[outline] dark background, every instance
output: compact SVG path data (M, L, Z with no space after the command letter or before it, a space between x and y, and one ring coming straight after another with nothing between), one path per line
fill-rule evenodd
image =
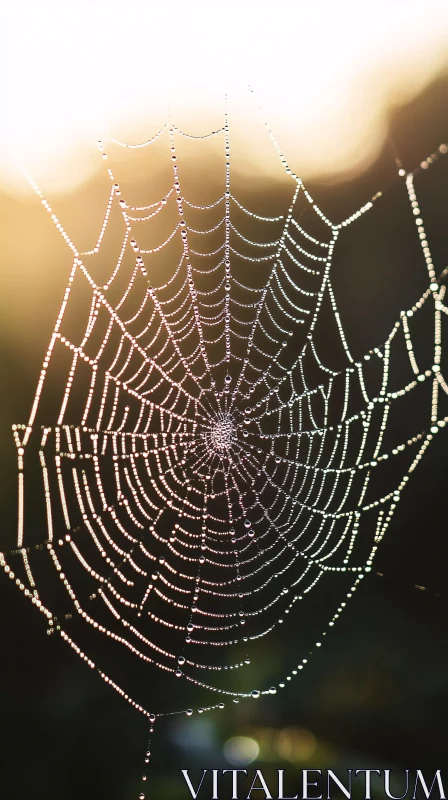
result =
M268 777L276 767L284 767L292 776L303 767L333 768L340 775L348 767L396 768L399 778L404 768L432 770L446 767L448 699L447 661L448 649L446 562L448 551L446 540L447 436L444 430L436 438L402 500L371 572L366 578L321 654L310 663L300 678L274 697L233 706L218 714L161 720L153 744L146 797L179 800L189 795L178 768L228 768L222 748L228 736L250 735L262 744L258 763ZM47 636L43 618L1 573L0 578L0 796L8 800L23 798L75 800L98 798L117 800L138 797L148 724L90 671L60 639ZM347 184L307 186L331 219L341 220L380 189L387 190L372 212L341 235L333 272L336 292L347 337L355 355L383 341L400 309L412 305L426 285L425 264L415 244L404 187L397 179L394 158L398 153L407 170L415 167L448 138L448 79L442 77L407 106L396 110L390 117L390 140L370 171ZM46 312L37 320L30 315L21 323L28 328L21 343L6 322L1 329L2 418L1 423L2 542L9 541L15 525L15 461L10 424L26 420L44 347L58 307L58 287L47 281ZM438 274L447 266L446 221L448 194L448 155L415 180ZM14 239L18 219L35 213L33 202L0 197ZM286 758L281 732L293 728L298 745L294 757ZM283 642L280 636L270 645L278 665L295 642ZM13 269L10 254L21 246L15 239L3 267ZM67 257L61 245L55 243L52 258ZM157 692L157 674L149 670L147 678ZM313 741L311 756L299 743ZM2 319L9 321L6 296ZM37 225L49 225L48 219L39 216Z

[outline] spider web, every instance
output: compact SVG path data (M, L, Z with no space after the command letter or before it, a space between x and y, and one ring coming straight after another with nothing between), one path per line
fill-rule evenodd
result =
M62 303L44 360L28 422L12 426L18 455L18 528L16 549L0 555L3 569L47 619L48 633L58 633L93 670L151 722L167 714L212 711L227 702L276 692L295 677L322 644L371 566L405 487L432 440L448 419L440 410L448 387L441 370L446 270L437 278L414 185L416 172L398 171L405 185L428 278L426 290L407 311L402 311L384 342L356 361L350 352L332 286L331 267L339 233L371 210L381 192L338 225L326 218L296 174L289 167L270 129L265 125L291 186L289 203L280 216L264 216L246 208L232 192L229 124L227 106L222 127L205 136L188 135L169 120L154 137L138 145L113 140L98 145L110 179L110 195L96 245L80 253L35 183L34 188L74 256ZM270 686L236 688L228 670L244 670L279 624L296 636L298 627L314 620L313 596L331 583L339 598L327 614L318 639L303 645L303 658ZM156 203L132 205L111 165L117 153L151 149L157 142L172 165L171 186ZM213 137L221 141L225 159L225 191L210 204L193 204L184 192L179 141L193 139L198 147ZM183 680L183 694L207 699L199 706L173 708L168 694L144 702L129 691L130 661ZM415 396L425 415L424 427L384 446L393 411ZM37 459L45 507L44 528L27 523L27 496L36 494L33 464ZM406 347L409 375L394 389L393 353ZM428 319L432 328L430 356L418 354L413 340ZM116 259L102 258L105 237L111 227L120 240ZM322 342L338 347L340 367L328 367ZM423 172L448 151L443 144L417 170ZM169 235L160 243L160 230L169 225Z

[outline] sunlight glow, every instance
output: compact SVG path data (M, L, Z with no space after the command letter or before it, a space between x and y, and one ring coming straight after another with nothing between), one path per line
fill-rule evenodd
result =
M356 0L270 3L231 0L221 7L204 0L166 4L131 0L127 3L97 1L68 3L44 0L40 3L11 3L3 9L5 79L2 102L4 113L1 137L0 177L9 184L18 184L17 160L55 189L66 190L83 181L97 164L93 145L100 135L120 131L130 134L145 123L150 131L166 113L167 99L171 101L173 116L206 128L211 118L220 119L225 77L231 90L252 84L287 157L303 175L348 173L371 161L383 141L387 109L406 101L447 65L448 4L439 0L379 0L371 5ZM254 169L264 168L256 152L250 153ZM242 122L251 102L248 96L241 112Z

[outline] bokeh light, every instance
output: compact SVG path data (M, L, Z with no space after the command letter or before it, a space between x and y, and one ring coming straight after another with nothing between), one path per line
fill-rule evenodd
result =
M315 752L316 748L316 738L310 731L297 727L291 727L280 730L276 737L276 749L279 756L285 760L295 763L300 763L309 760Z
M224 754L227 761L234 766L241 767L251 764L256 760L259 754L259 746L256 740L247 736L236 736L228 739L224 746Z

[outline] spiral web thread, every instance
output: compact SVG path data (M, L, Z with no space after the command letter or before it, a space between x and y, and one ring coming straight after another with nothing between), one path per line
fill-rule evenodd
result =
M297 176L289 168L270 129L266 128L291 183L291 201L283 216L266 217L245 208L232 193L227 105L223 127L204 137L189 136L169 120L156 136L143 144L98 143L111 183L110 196L96 246L79 253L36 184L34 188L74 256L63 300L44 360L28 424L12 426L18 454L18 529L16 550L0 555L2 568L47 618L49 633L58 632L83 660L151 722L167 713L194 713L144 707L97 665L68 633L74 618L142 661L220 696L199 712L224 707L221 701L274 693L299 673L320 641L273 687L238 692L212 678L229 669L244 669L249 657L228 663L228 652L241 641L248 649L286 620L332 572L349 579L340 602L319 639L332 628L371 565L402 493L433 437L448 421L440 412L439 400L448 390L441 368L442 323L446 323L444 272L437 279L411 172L398 171L406 187L428 275L428 288L409 310L401 313L385 342L355 362L348 347L331 284L331 261L340 231L371 210L380 193L338 225L326 218ZM158 202L145 206L131 206L109 164L114 150L148 148L164 137L172 167L172 186ZM201 140L220 136L225 154L225 189L211 205L194 205L184 196L177 144L182 137ZM45 538L38 543L27 542L25 464L37 428L37 448L46 508ZM426 386L427 427L387 450L382 447L392 407ZM314 336L325 303L330 309L344 364L339 370L329 369ZM120 255L100 281L96 264L114 212L123 228ZM420 364L412 343L422 309L430 306L434 327L431 363ZM34 560L46 557L64 600L53 608L35 577ZM63 387L57 416L39 427L35 421L48 413L42 398L53 365ZM398 389L391 390L391 353L399 340L409 355L410 380ZM177 209L177 221L166 241L150 249L143 246L146 230L155 231L166 209ZM152 259L176 241L182 246L180 259L165 258L164 281L152 281ZM393 462L393 487L384 494L375 493L372 476ZM87 321L76 311L77 331L71 332L70 311L79 290L90 299ZM273 230L269 242L252 240L239 229L247 223L255 230ZM217 224L196 229L195 219L223 209ZM221 235L222 244L212 251L200 246L212 234ZM448 151L443 144L419 168L427 169ZM302 222L303 208L316 224L311 235Z

